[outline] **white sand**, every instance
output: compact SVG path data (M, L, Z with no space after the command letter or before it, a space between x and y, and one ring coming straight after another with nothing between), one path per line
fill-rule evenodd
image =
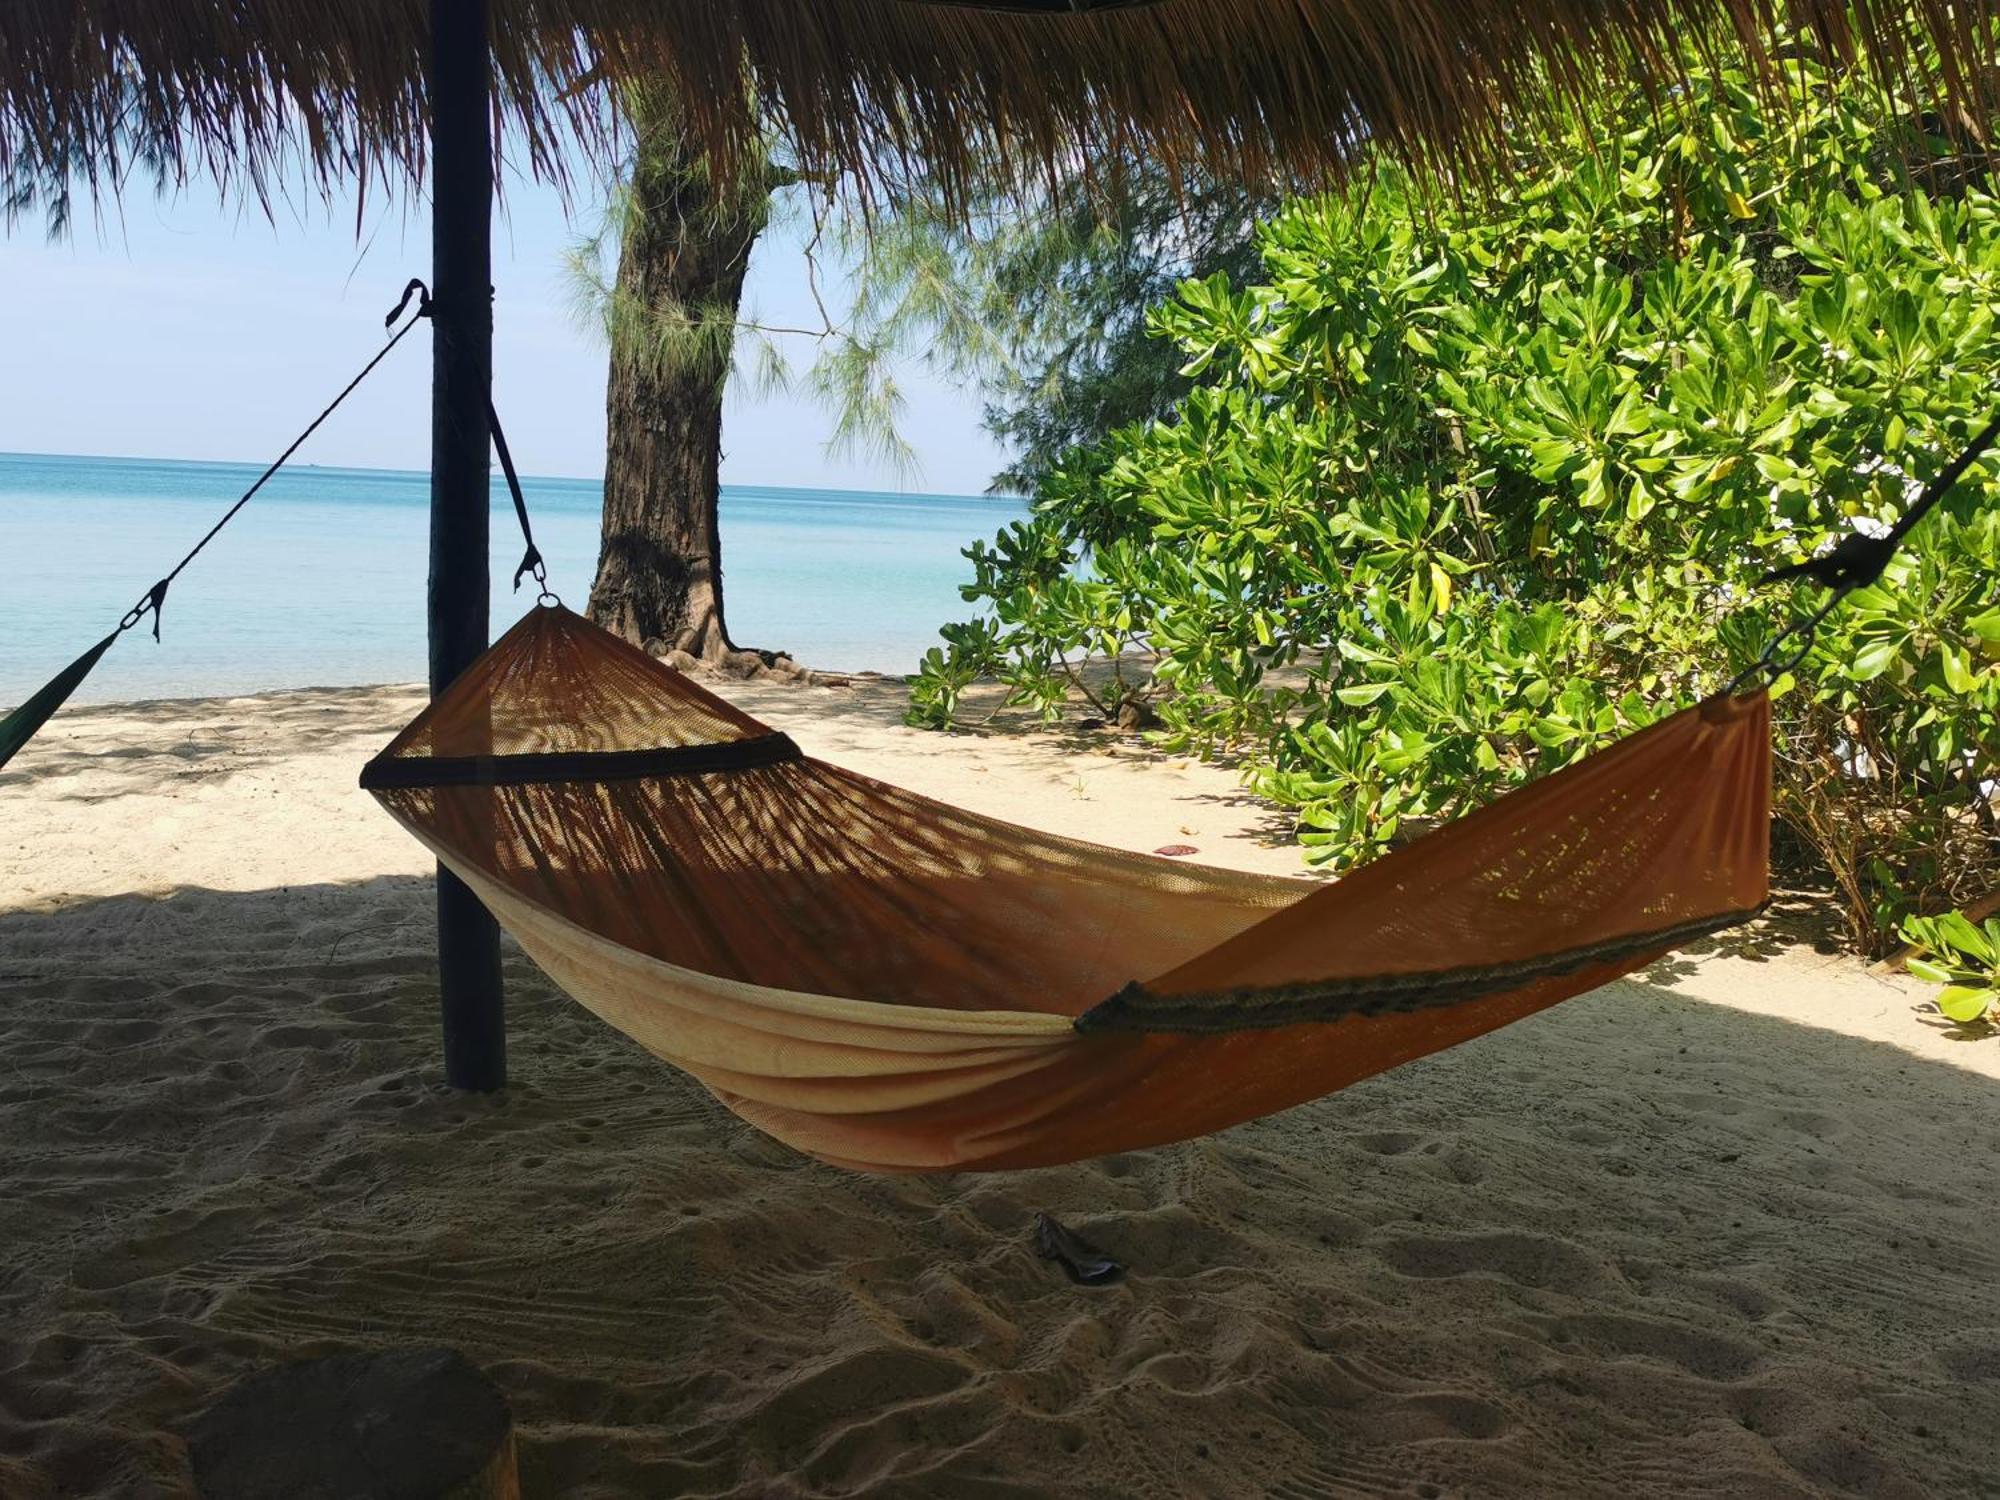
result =
M529 1496L670 1496L2000 1495L1999 1043L1941 1027L1914 986L1754 934L1305 1108L1197 1144L1030 1174L872 1180L819 1167L760 1137L509 958L513 1088L493 1099L451 1095L438 1086L425 860L353 784L358 766L418 705L414 691L355 689L70 712L0 779L0 1497L188 1494L179 1425L231 1379L286 1356L416 1340L457 1344L502 1384L516 1408ZM1002 816L1138 849L1183 842L1217 863L1294 871L1283 823L1219 769L1163 761L1130 744L1020 730L943 738L901 728L895 686L800 690L757 683L731 693L827 758ZM1034 1209L1053 1209L1133 1267L1117 1289L1079 1292L1028 1250Z

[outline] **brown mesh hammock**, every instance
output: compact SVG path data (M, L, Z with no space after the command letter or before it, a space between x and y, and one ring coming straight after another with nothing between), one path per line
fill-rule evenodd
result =
M1769 708L1763 694L1709 699L1330 884L1238 873L1094 846L975 815L804 756L791 740L560 606L535 608L366 767L361 783L479 895L528 953L576 1000L703 1084L744 1119L823 1161L869 1170L1028 1168L1180 1140L1277 1111L1525 1017L1751 914L1768 894Z

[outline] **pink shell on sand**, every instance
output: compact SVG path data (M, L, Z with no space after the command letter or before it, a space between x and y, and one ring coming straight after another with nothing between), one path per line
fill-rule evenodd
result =
M1169 857L1182 857L1196 854L1200 851L1196 846L1181 844L1172 844L1159 847L1153 851L1157 855Z

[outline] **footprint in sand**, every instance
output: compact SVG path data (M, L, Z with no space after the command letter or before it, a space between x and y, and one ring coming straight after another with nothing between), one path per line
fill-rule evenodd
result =
M1360 1149L1379 1156L1398 1157L1415 1153L1424 1169L1443 1179L1466 1185L1478 1183L1486 1174L1484 1165L1473 1155L1445 1140L1428 1138L1416 1132L1396 1130L1366 1132L1350 1139Z
M1965 1330L1946 1342L1938 1349L1936 1357L1945 1370L1957 1381L2000 1384L2000 1328L1977 1328Z
M1405 1276L1421 1279L1439 1279L1486 1274L1529 1287L1579 1290L1604 1283L1606 1270L1587 1253L1567 1241L1519 1232L1493 1233L1446 1237L1409 1236L1384 1240L1378 1251L1393 1270Z
M885 1415L900 1414L909 1428L922 1427L922 1407L965 1385L969 1372L951 1357L930 1350L906 1348L864 1348L835 1358L786 1382L757 1410L743 1436L747 1446L766 1450L781 1471L797 1470L814 1458L879 1426Z
M129 1239L102 1251L78 1258L71 1275L76 1287L88 1291L102 1291L169 1274L203 1262L243 1242L257 1224L261 1215L249 1208L232 1208L182 1215L183 1223Z
M1389 1130L1366 1133L1353 1137L1354 1144L1361 1149L1375 1154L1387 1156L1401 1155L1422 1144L1424 1137L1414 1132Z
M1645 1358L1672 1364L1703 1380L1736 1382L1751 1373L1762 1360L1762 1352L1755 1344L1660 1319L1609 1313L1568 1316L1547 1321L1544 1327L1552 1342L1571 1344L1603 1356Z
M1505 1409L1476 1395L1458 1392L1432 1392L1399 1397L1368 1412L1369 1421L1385 1440L1400 1443L1456 1438L1487 1440L1502 1436L1513 1424Z

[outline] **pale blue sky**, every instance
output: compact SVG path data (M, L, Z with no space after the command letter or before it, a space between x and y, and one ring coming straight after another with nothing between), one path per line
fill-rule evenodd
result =
M354 200L280 206L274 223L259 209L220 205L207 186L163 202L136 186L117 217L80 221L67 241L49 244L37 219L15 224L0 246L0 450L262 462L275 455L380 344L382 318L406 279L428 272L429 232L425 209L371 203L357 240ZM495 231L496 401L518 463L529 474L598 476L603 466L605 351L573 321L560 259L577 235L552 189L512 181ZM827 456L828 413L804 393L755 395L747 379L734 383L724 412L725 483L979 493L1004 459L981 428L979 397L907 362L897 375L910 403L903 429L919 452L920 473L900 477L878 459ZM422 469L428 455L428 340L414 333L298 457L303 463ZM801 248L805 227L796 214L767 234L754 255L746 308L774 322L813 322ZM811 348L795 340L794 366L810 364Z

